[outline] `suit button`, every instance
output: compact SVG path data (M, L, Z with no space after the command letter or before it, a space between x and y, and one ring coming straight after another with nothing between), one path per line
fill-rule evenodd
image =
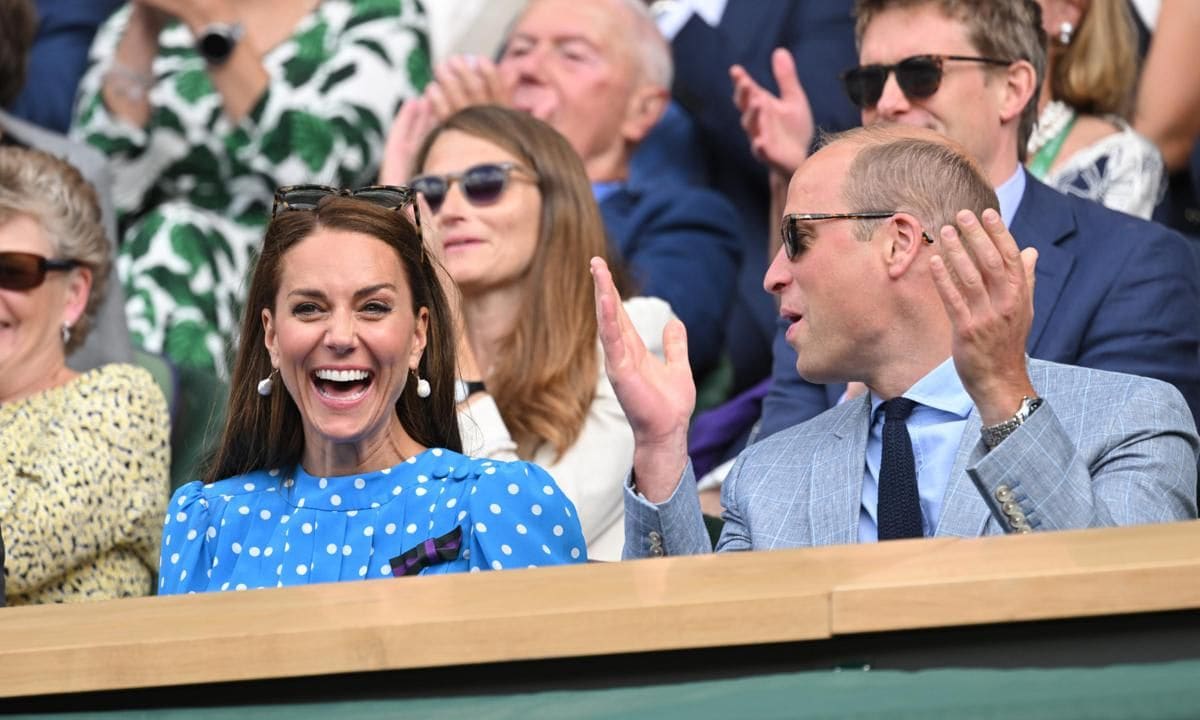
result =
M1002 503L1006 502L1012 499L1012 493L1010 488L1006 485L999 485L995 492L995 496L998 501Z
M1002 510L1011 517L1014 517L1018 515L1023 515L1023 512L1018 504L1013 501L1008 501L1003 503Z
M1032 529L1029 525L1025 525L1016 529L1016 532L1020 534L1028 534L1032 533Z
M650 531L648 535L649 539L652 544L662 544L662 536L660 532L654 531Z

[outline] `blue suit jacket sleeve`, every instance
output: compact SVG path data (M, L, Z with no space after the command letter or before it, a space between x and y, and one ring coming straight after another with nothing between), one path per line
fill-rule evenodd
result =
M630 269L635 282L635 293L665 299L687 328L689 358L693 370L698 377L714 366L722 350L725 319L733 301L740 250L737 233L738 221L735 209L723 196L705 189L675 184L647 186L623 187L605 198L600 207L610 241Z

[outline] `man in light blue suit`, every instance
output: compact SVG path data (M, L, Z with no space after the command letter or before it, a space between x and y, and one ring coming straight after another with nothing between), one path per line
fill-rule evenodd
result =
M1021 247L1034 247L1040 252L1034 324L1026 349L1032 357L1159 378L1178 387L1196 418L1200 418L1200 271L1188 242L1167 228L1104 208L1095 202L1062 195L1024 173L1022 163L1034 119L1045 63L1045 36L1035 0L978 0L958 1L856 0L861 68L890 67L908 58L926 55L1013 60L1007 66L968 60L944 60L939 66L940 82L921 89L904 83L893 66L875 92L857 94L864 124L895 123L932 128L960 142L983 167L999 196L999 209ZM764 401L759 439L809 418L835 404L845 387L810 384L792 372L796 358L779 328L776 338L772 389ZM777 146L770 152L790 158L792 168L798 163L797 149ZM1008 93L996 102L996 92Z
M785 210L783 244L763 282L779 299L800 376L815 383L862 381L870 392L750 447L740 455L722 488L725 524L717 550L767 549L923 536L972 536L1183 520L1196 517L1196 465L1200 444L1189 410L1177 388L1158 380L1031 360L1023 352L1034 321L1033 296L1037 249L1020 250L996 211L996 197L985 174L963 148L934 131L893 126L857 129L843 134L804 162L791 180ZM593 268L607 372L636 436L635 462L626 493L626 558L701 553L710 549L686 452L686 427L694 397L682 328L673 323L664 333L665 364L647 352L622 311L601 260ZM907 480L893 429L899 426L908 456ZM909 415L896 420L889 409L906 404ZM908 529L896 534L898 509L908 513L898 519ZM911 490L910 505L895 499Z

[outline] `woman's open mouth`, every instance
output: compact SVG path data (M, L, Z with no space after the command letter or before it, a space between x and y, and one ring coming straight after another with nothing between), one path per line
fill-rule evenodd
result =
M353 402L364 396L374 380L373 374L365 370L358 370L318 369L311 374L312 383L320 396L339 403Z

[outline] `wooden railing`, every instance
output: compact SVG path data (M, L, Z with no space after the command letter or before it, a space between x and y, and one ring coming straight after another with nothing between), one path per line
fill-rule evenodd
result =
M963 540L942 538L863 545L403 579L0 610L0 698L527 660L828 639L858 633L1200 608L1200 522Z

